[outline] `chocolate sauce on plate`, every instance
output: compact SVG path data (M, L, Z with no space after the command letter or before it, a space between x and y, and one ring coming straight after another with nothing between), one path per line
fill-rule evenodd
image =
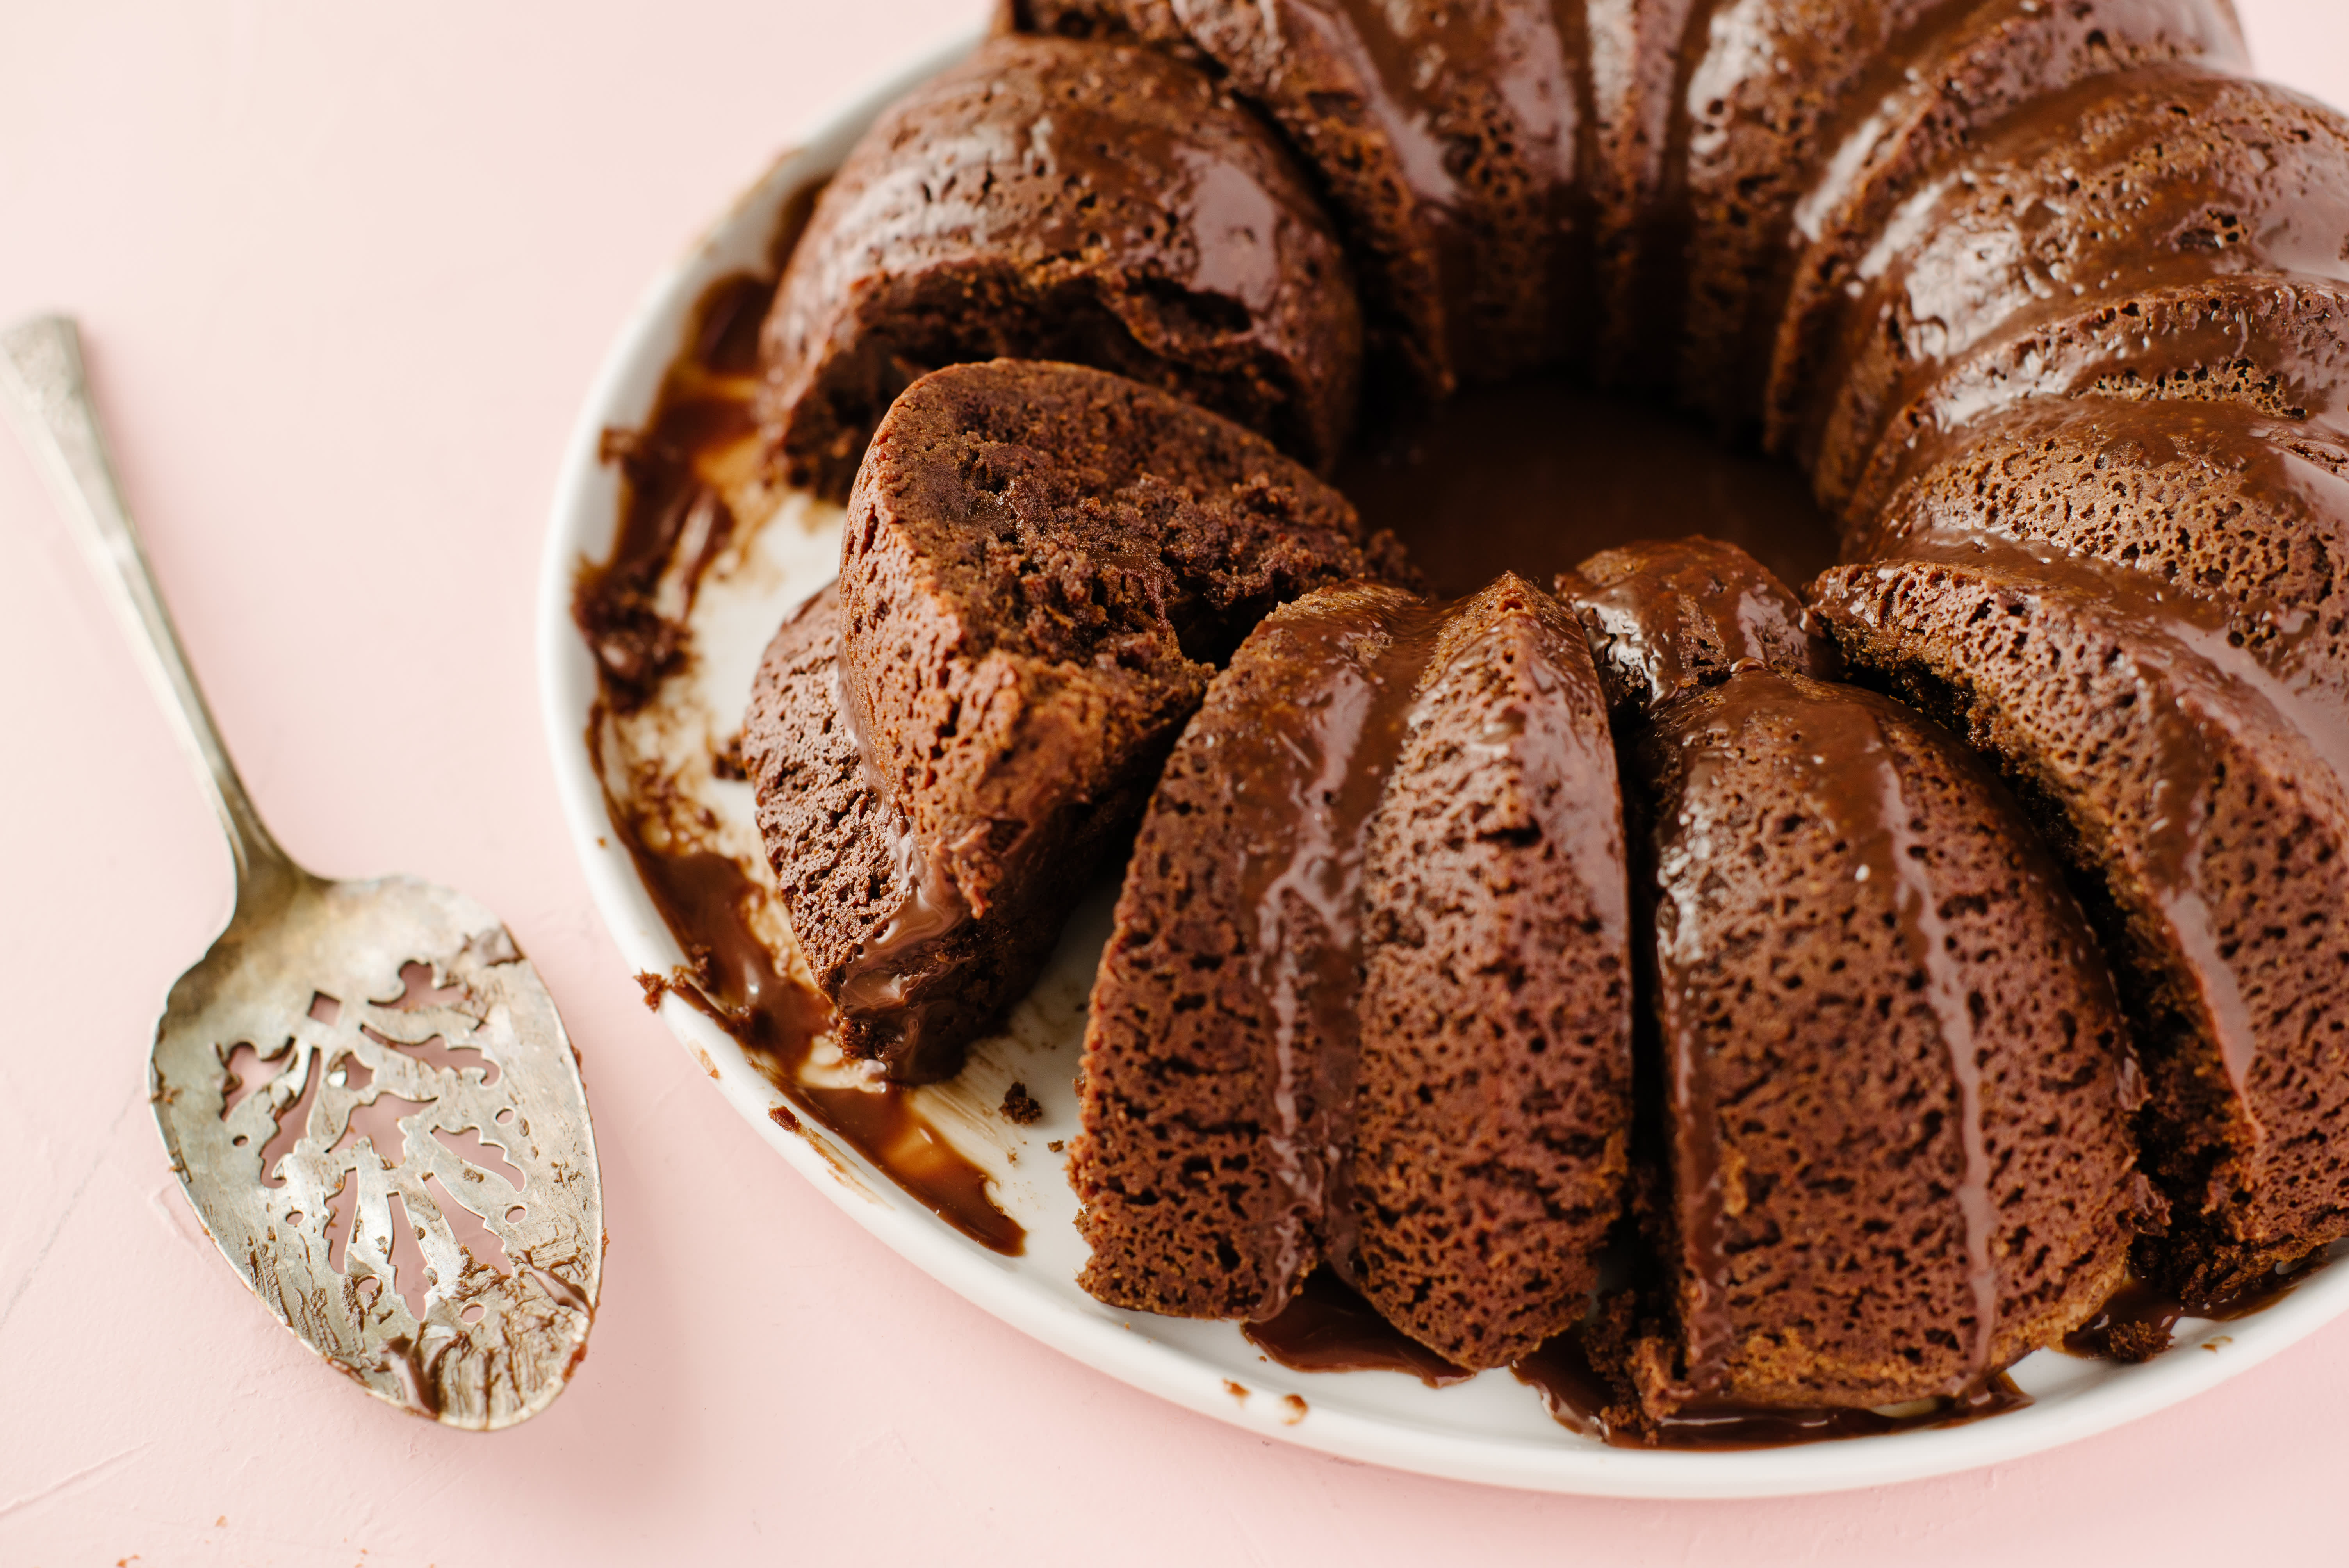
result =
M1836 533L1791 466L1729 450L1700 422L1555 376L1538 376L1498 386L1467 388L1417 427L1368 436L1340 463L1334 481L1361 511L1368 529L1393 529L1440 594L1473 594L1506 569L1544 584L1597 551L1634 542L1697 532L1743 547L1785 583L1800 585L1836 562Z
M2133 1278L2127 1279L2088 1322L2064 1337L2061 1348L2076 1357L2135 1363L2149 1360L2169 1347L2175 1325L2183 1317L2225 1322L2253 1315L2291 1294L2309 1274L2326 1262L2335 1249L2323 1249L2290 1269L2280 1269L2256 1282L2222 1295L2189 1302L2171 1292Z
M1466 1380L1475 1374L1454 1365L1391 1326L1367 1301L1327 1269L1317 1269L1282 1311L1268 1320L1242 1325L1245 1336L1278 1363L1295 1370L1312 1372L1389 1370L1410 1374L1433 1388Z
M691 330L642 430L606 432L604 453L621 466L625 499L610 558L582 572L574 595L574 618L597 660L600 697L586 738L601 771L600 738L607 714L639 708L691 653L688 617L701 578L726 545L736 521L700 468L711 455L755 436L757 338L781 269L820 189L810 185L786 201L772 251L773 273L729 274L710 284L696 304ZM782 969L753 923L752 911L770 895L733 858L701 848L666 853L649 847L630 814L607 798L610 817L646 890L689 961L687 967L647 989L673 994L724 1027L792 1109L774 1119L795 1130L799 1117L814 1122L862 1154L923 1205L978 1243L1009 1256L1022 1252L1025 1232L988 1196L987 1173L947 1143L916 1109L906 1089L877 1081L846 1086L805 1081L815 1043L834 1026L829 1000Z
M1643 1429L1620 1420L1624 1402L1589 1360L1573 1336L1562 1336L1511 1366L1513 1375L1537 1391L1552 1417L1564 1426L1617 1447L1730 1450L1786 1446L1960 1425L2028 1405L2032 1400L2002 1373L1990 1376L1968 1392L1894 1413L1857 1408L1777 1408L1723 1403L1690 1404Z
M612 817L646 889L688 958L688 965L669 981L667 990L722 1026L792 1107L864 1155L916 1200L969 1238L1004 1255L1018 1255L1024 1248L1024 1230L992 1201L985 1171L948 1144L913 1106L906 1089L879 1081L843 1087L802 1081L815 1043L833 1025L833 1009L820 993L779 970L772 954L751 923L751 909L768 895L730 856L705 851L667 855L648 848L620 810Z

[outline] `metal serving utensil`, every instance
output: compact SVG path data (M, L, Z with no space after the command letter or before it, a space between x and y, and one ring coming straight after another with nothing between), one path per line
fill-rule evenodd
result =
M408 877L328 882L296 865L274 840L245 793L181 647L121 497L87 387L77 329L69 319L43 316L0 333L0 397L85 545L207 786L236 864L236 905L224 933L171 989L150 1053L150 1089L162 1139L192 1206L229 1262L287 1328L376 1397L456 1428L493 1430L524 1420L554 1401L583 1356L599 1290L604 1240L600 1185L590 1119L575 1056L545 986L493 913L464 895Z

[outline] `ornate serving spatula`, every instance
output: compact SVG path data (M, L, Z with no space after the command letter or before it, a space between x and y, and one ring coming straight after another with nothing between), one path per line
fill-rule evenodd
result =
M525 1420L553 1401L583 1356L600 1286L603 1209L592 1129L576 1058L546 988L494 914L460 893L406 877L328 882L296 865L275 842L247 798L179 644L119 492L88 395L74 323L46 316L0 333L0 397L88 549L208 787L236 863L236 904L225 932L172 988L150 1052L150 1093L164 1143L193 1208L232 1266L295 1336L377 1397L454 1427L491 1430Z

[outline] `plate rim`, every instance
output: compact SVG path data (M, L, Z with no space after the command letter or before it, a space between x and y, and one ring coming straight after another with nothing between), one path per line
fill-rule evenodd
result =
M899 1256L994 1317L1100 1372L1219 1422L1334 1456L1440 1478L1564 1494L1634 1499L1739 1499L1830 1493L1958 1473L2062 1447L2190 1398L2282 1351L2349 1309L2349 1266L2325 1268L2254 1317L2230 1326L2224 1354L2164 1356L2071 1397L1965 1425L1792 1447L1723 1452L1620 1449L1587 1442L1553 1446L1408 1426L1331 1406L1312 1405L1306 1419L1286 1423L1269 1400L1235 1401L1218 1368L1130 1325L1084 1311L1025 1284L1011 1265L951 1230L869 1170L868 1191L844 1181L831 1158L769 1118L779 1099L731 1038L702 1015L667 997L659 1015L686 1051L715 1078L719 1093L783 1161ZM599 457L604 429L639 423L682 340L694 302L710 279L747 260L746 236L762 251L776 204L811 173L828 172L887 103L972 50L982 34L972 30L886 77L772 164L643 291L600 363L564 444L538 568L534 639L541 718L569 836L600 917L626 962L662 974L684 959L613 833L602 786L582 743L596 684L592 658L570 620L572 591L579 563L606 554L616 525L616 481Z

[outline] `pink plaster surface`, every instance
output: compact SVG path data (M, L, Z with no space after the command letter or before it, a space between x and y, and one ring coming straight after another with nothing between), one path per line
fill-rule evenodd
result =
M463 887L503 914L556 992L584 1059L604 1162L611 1248L592 1352L567 1396L532 1425L492 1439L443 1431L361 1397L266 1317L199 1233L168 1170L143 1095L143 1052L162 995L224 918L231 883L212 823L71 543L12 441L0 455L0 946L13 1015L0 1046L0 1563L479 1564L795 1562L1079 1562L2166 1563L2263 1550L2337 1561L2349 1403L2349 1322L2183 1407L2068 1449L1962 1477L1869 1492L1764 1503L1652 1504L1545 1498L1393 1474L1271 1444L1135 1394L998 1324L900 1262L771 1155L648 1013L595 913L563 831L536 715L529 606L558 451L595 366L647 284L770 158L870 80L977 20L980 0L285 5L262 0L11 0L0 18L0 321L50 307L79 314L129 494L191 651L259 803L296 855L331 874L406 870ZM2239 0L2266 72L2349 103L2349 10L2337 0Z

